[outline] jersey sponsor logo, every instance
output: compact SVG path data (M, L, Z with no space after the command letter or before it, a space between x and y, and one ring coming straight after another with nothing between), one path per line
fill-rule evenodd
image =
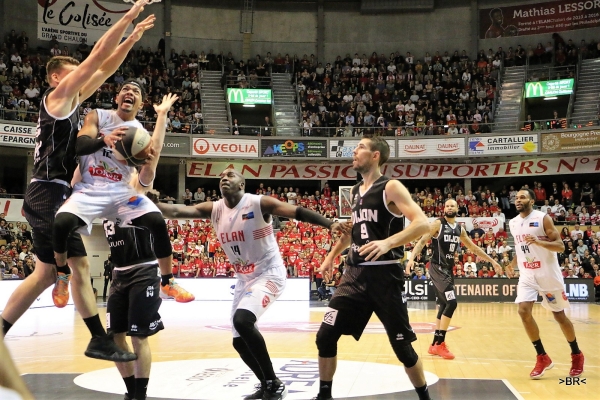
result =
M446 299L446 300L450 301L451 300L455 300L456 298L454 290L450 290L452 291L448 291L444 292Z
M366 209L362 209L357 211L353 211L352 216L352 222L355 223L366 221L369 222L378 222L378 210Z
M526 262L523 262L523 264L524 268L529 269L537 269L541 268L541 263L540 261L536 261L535 258L532 258L526 257Z
M396 341L400 341L404 340L404 335L400 333L399 332L396 336Z
M148 286L146 290L146 297L153 297L154 295L154 286Z
M565 291L562 291L562 296L563 300L567 301L568 299L566 294Z
M271 301L269 296L267 295L265 295L262 300L262 307L265 308L269 305Z
M255 269L255 265L253 263L249 264L235 263L237 264L233 264L233 267L236 272L236 273L243 274L249 274L253 273Z
M556 299L552 293L546 293L545 296L548 302L552 304L554 304L556 303Z
M327 308L327 310L324 315L323 322L324 323L329 325L334 326L338 314L338 310L330 308Z
M241 229L237 231L227 232L221 232L219 236L219 237L221 244L225 244L231 242L244 242L245 240L244 233Z
M247 220L255 218L254 217L254 213L252 212L250 212L246 214L242 214L242 220Z
M134 324L132 325L131 326L130 331L133 332L137 332L138 330L138 326Z
M115 168L110 168L107 163L102 162L103 165L90 166L87 171L93 176L102 177L112 181L118 182L123 179L123 175L119 173L115 172Z
M110 321L111 321L110 317L110 313L108 311L106 314L106 328L109 329L110 329L111 326Z
M531 222L529 223L529 227L539 227L539 222L535 221L537 222Z
M143 200L143 198L138 196L134 196L130 198L127 204L130 206L137 207Z
M159 326L161 322L161 319L157 319L159 320L154 321L149 324L149 329L152 330L156 330Z

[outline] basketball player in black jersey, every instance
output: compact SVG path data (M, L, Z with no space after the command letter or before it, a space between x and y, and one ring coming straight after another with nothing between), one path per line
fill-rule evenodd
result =
M137 25L127 39L121 42L126 30L147 4L147 0L140 0L100 38L86 60L81 63L71 57L52 57L46 67L50 89L42 96L36 137L33 178L27 190L23 208L26 218L32 227L34 248L37 259L35 269L10 297L2 315L4 334L8 331L17 320L46 288L56 283L53 296L56 305L63 308L68 302L68 286L71 276L70 266L73 272L73 296L75 305L93 336L85 353L89 357L117 361L127 361L135 359L135 354L122 351L106 333L99 317L90 281L89 263L80 236L76 234L70 236L68 244L68 267L64 261L56 268L52 242L52 228L56 211L71 194L70 183L76 168L75 145L79 122L78 111L80 100L90 97L118 68L132 47L142 36L145 31L153 27L155 17L151 15ZM108 142L114 140L109 136L104 138Z
M485 251L473 243L463 227L457 223L455 219L458 211L458 206L455 200L450 199L445 202L444 216L431 222L429 232L422 236L412 252L406 265L406 275L410 272L417 254L419 254L431 238L433 252L430 262L429 274L433 283L439 304L436 322L436 329L433 341L428 351L431 355L438 355L445 359L455 359L454 355L449 351L445 342L445 337L452 317L457 305L454 289L454 281L452 270L454 263L454 256L456 252L460 252L460 242L480 258L492 264L497 273L502 269L499 264L485 253Z
M130 336L134 351L138 358L133 362L115 362L127 388L125 399L145 400L151 366L151 352L148 338L164 328L161 317L158 311L162 301L160 297L160 278L157 273L158 262L152 246L153 240L151 232L145 228L136 227L130 228L121 228L118 222L104 220L103 225L115 267L107 305L107 330L114 335L115 342L123 349L129 351L126 336Z
M353 225L351 235L344 235L327 256L320 267L323 272L332 270L335 257L350 246L342 279L331 300L316 338L319 355L320 390L316 400L332 399L331 388L337 360L337 343L341 335L351 335L358 341L373 312L378 316L385 328L394 352L404 367L421 400L430 400L422 364L411 343L417 338L409 323L406 299L404 292L404 274L400 262L403 255L403 245L422 236L428 229L427 219L420 207L412 200L409 191L398 181L382 176L380 168L389 158L390 150L386 141L379 137L361 139L353 154L353 169L362 175L363 180L351 189ZM411 220L410 226L404 229L402 215Z

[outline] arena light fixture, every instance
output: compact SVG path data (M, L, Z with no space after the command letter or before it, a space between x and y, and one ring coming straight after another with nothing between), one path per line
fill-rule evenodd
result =
M244 107L254 108L255 106L255 104L243 104L243 108Z
M555 96L551 97L545 97L544 100L555 100L558 98Z

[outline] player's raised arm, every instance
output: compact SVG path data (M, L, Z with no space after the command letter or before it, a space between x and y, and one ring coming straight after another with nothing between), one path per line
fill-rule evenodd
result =
M155 178L156 170L165 139L167 114L172 106L177 100L178 96L174 94L168 94L163 97L161 104L154 104L154 108L157 114L157 118L154 132L152 136L152 151L150 156L144 165L139 169L139 175L132 184L138 192L145 191L152 189L152 185Z
M151 15L136 25L133 32L129 37L119 44L115 51L109 56L93 74L89 80L84 84L80 91L80 99L86 99L93 95L98 88L113 74L114 74L121 65L136 42L138 42L146 31L152 28L156 19L155 15Z
M78 66L65 76L62 76L61 70L49 71L52 76L48 76L48 80L54 80L58 81L56 88L53 92L49 94L47 107L49 112L53 115L60 118L67 116L71 112L74 105L73 103L84 86L93 75L102 65L115 51L123 36L127 28L139 14L147 3L147 0L138 0L129 11L106 32L98 41L87 58ZM92 92L98 89L94 88Z

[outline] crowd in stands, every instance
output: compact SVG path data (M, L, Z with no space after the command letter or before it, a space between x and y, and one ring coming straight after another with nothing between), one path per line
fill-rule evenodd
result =
M34 271L35 266L34 257L32 251L33 246L32 241L31 231L29 227L26 223L12 222L7 222L3 213L0 213L0 279L23 279Z

